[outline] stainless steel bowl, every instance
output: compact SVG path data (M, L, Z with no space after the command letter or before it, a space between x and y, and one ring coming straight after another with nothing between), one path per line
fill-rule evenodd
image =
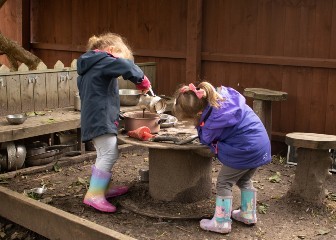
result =
M138 104L140 99L141 93L143 93L139 90L131 89L119 89L120 103L121 106L134 106Z
M23 114L14 114L12 115L7 115L6 117L7 121L11 124L22 124L27 118L27 116Z

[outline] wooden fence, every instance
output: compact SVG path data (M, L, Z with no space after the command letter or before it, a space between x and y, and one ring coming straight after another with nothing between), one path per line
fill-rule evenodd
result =
M71 67L64 67L64 65L61 61L57 61L53 69L49 69L42 61L35 70L30 71L25 64L21 64L18 70L19 71L11 72L7 66L3 65L0 68L0 116L25 112L40 111L51 109L62 108L74 106L74 94L78 91L77 84L77 76L76 65L77 61L75 58L71 63ZM156 69L156 63L138 63L138 65L151 80L154 88L155 88ZM124 81L123 79L119 79L119 84L120 88L133 88L132 84L128 81Z

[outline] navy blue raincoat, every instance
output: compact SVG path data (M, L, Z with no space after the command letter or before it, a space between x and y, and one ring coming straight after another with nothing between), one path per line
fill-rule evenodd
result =
M132 81L135 85L141 83L144 77L144 73L133 61L121 58L116 58L105 52L92 50L94 51L89 51L80 56L77 62L77 71L78 75L77 82L81 103L81 133L82 141L85 142L102 135L110 133L118 135L118 124L120 108L119 90L117 77L121 76L125 79Z

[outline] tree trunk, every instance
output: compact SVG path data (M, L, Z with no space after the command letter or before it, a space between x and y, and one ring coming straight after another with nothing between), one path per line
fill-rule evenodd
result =
M0 52L2 52L6 54L12 65L12 69L13 68L17 70L18 63L15 64L14 58L17 62L24 63L27 65L29 69L36 69L37 65L42 61L38 57L33 54L25 49L15 42L7 38L0 33Z

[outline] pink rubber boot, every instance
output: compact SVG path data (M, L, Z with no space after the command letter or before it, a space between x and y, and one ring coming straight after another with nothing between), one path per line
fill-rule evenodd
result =
M88 190L84 198L83 203L96 209L103 212L114 212L116 211L116 207L114 206L106 200L105 196L105 192L110 181L112 174L113 173L103 171L97 168L93 165L92 168L92 175L90 181L90 185Z
M126 186L112 186L112 185L111 181L110 183L105 194L106 199L119 196L124 194L127 193L129 188Z

